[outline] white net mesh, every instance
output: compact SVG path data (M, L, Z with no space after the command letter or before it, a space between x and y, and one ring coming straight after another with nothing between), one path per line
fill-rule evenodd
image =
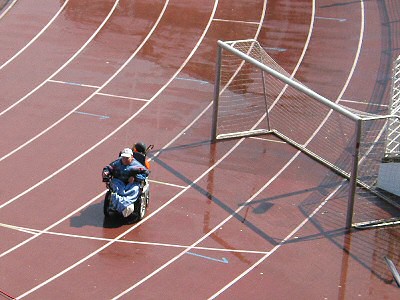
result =
M399 141L399 118L379 116L348 109L333 103L315 93L308 93L299 88L300 82L294 79L267 54L256 40L225 42L228 46L221 49L219 78L214 110L214 139L221 139L260 134L273 133L334 170L349 180L353 171L357 170L355 193L350 196L350 202L354 204L354 222L366 222L379 218L400 217L400 211L387 209L387 202L391 206L398 204L377 188L379 169L385 154L385 145L394 140L394 133ZM284 82L274 72L284 76L289 80ZM355 170L354 159L358 159ZM392 132L387 129L391 123ZM382 198L388 200L382 205ZM268 72L261 66L267 66Z

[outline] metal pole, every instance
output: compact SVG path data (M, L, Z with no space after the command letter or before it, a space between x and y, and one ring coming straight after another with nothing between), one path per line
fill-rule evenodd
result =
M300 91L309 96L315 99L336 111L337 111L349 118L353 120L358 120L361 118L353 113L322 96L303 85L276 71L253 58L247 55L232 47L224 42L219 40L218 43L219 46L233 53L238 56L242 59L248 62L253 64L264 71L274 76L284 82Z
M212 143L216 142L217 131L218 109L219 98L220 88L220 82L221 76L220 72L221 68L221 63L222 49L218 44L217 49L217 53L216 72L214 88L213 110L212 121L212 130L211 135L212 139Z
M266 115L267 129L270 130L271 130L270 123L269 113L268 110L267 93L267 89L265 79L264 72L261 70L262 81L263 85L263 90L265 106Z
M349 193L347 213L346 222L346 230L350 231L352 227L353 220L354 204L356 191L357 179L358 168L359 158L359 154L361 134L362 124L362 120L357 120L356 125L355 144L353 158L353 167L351 172L350 183L350 188Z

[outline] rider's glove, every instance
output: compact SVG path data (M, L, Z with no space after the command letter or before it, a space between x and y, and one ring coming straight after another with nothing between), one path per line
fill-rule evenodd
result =
M109 182L110 180L110 172L106 170L103 170L102 175L103 182Z

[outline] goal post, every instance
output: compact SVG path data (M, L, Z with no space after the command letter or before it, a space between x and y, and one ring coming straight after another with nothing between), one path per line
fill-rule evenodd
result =
M394 63L392 74L392 84L390 104L390 109L391 115L394 115L400 117L400 54ZM388 139L386 141L386 146L385 152L386 156L396 160L400 162L400 135L399 124L394 120L389 123Z
M251 39L227 42L218 41L217 70L216 81L214 95L214 109L212 131L212 140L249 136L272 132L270 127L262 129L254 129L254 110L246 109L250 107L254 108L263 107L261 117L268 120L267 85L273 84L279 89L284 92L285 88L285 84L290 86L310 97L339 112L345 116L355 121L361 118L313 91L294 79L268 55L258 42ZM251 127L246 130L226 133L222 132L227 127L221 124L226 118L226 110L220 114L221 107L226 109L226 105L231 106L235 106L234 114L229 114L228 117L235 119L236 122L246 118L251 120ZM266 84L265 77L265 73L270 75L270 82ZM221 97L229 98L228 103L220 101ZM245 89L249 89L249 85L253 89L245 94ZM235 123L224 121L229 125Z
M229 55L229 52L223 52L223 42L219 41L218 45L216 82L214 92L214 96L212 136L212 140L251 136L268 133L269 129L268 121L263 123L260 128L253 128L255 115L262 120L268 112L266 100L266 95L265 82L262 70L255 70L259 73L253 78L245 78L250 72L246 72L242 71L247 68L253 69L254 67L250 64L245 65L241 57L241 52L236 52L239 56L235 56L235 52ZM220 101L220 97L230 97L230 102ZM246 93L252 88L253 93ZM241 101L244 96L247 101ZM224 60L222 60L222 54L224 54ZM229 58L225 58L227 53ZM221 70L226 71L221 74ZM229 63L229 71L227 67ZM268 116L264 119L268 120ZM253 57L247 56L251 59Z
M398 118L392 115L379 116L353 110L335 103L310 89L294 78L269 56L257 40L250 39L234 41L218 41L212 128L212 142L220 140L247 137L266 134L272 134L290 144L349 180L349 191L347 209L346 228L357 227L358 218L363 214L366 206L363 200L371 201L365 190L392 205L395 201L380 191L376 184L379 166L385 154L385 145L388 135L388 124L393 121L397 126ZM360 222L370 221L375 218L372 214L366 214L365 220L361 218ZM395 213L400 218L400 211Z

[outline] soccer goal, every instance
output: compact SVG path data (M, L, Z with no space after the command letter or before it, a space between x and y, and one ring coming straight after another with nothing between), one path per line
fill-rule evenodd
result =
M385 115L374 115L349 109L333 102L310 89L294 78L269 56L257 40L240 40L226 42L218 40L218 46L212 129L212 141L270 134L275 135L333 170L350 181L347 209L346 228L365 226L381 220L389 220L393 224L400 216L400 210L395 199L376 186L380 166L385 156L389 138L393 142L392 146L399 145L399 141L389 136L389 127L398 128L400 124L397 116L389 114ZM390 209L381 204L389 205Z

